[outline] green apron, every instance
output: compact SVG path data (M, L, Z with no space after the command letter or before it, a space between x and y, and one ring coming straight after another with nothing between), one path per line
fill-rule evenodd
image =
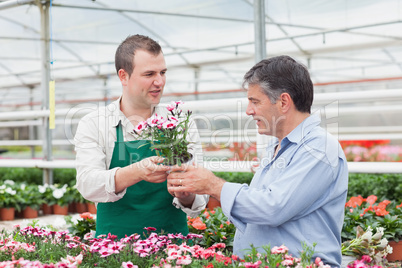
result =
M172 204L173 198L167 190L167 182L159 183L152 183L144 181L140 182L127 188L126 193L123 198L115 202L102 203L98 203L97 209L96 228L96 236L109 234L116 235L120 238L136 233L141 235L148 232L143 228L148 227L153 227L157 229L155 232L176 233L188 234L187 218L185 213L180 209L175 208ZM141 140L124 142L121 121L116 128L117 139L111 160L110 169L117 167L124 167L148 157L156 155L150 148L151 145L149 141Z

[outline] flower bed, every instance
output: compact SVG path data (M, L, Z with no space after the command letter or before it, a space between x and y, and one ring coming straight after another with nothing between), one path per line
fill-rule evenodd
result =
M225 250L226 245L222 243L217 243L207 248L202 247L197 244L202 235L192 234L185 236L178 234L171 234L159 235L152 232L155 228L144 228L148 235L146 239L142 239L140 235L135 234L118 240L116 236L111 235L101 238L94 238L87 234L83 239L69 235L68 231L54 231L33 226L29 226L21 230L18 226L12 233L2 232L0 236L0 267L42 267L46 268L57 267L192 267L225 267L229 266L236 267L240 266L249 267L273 267L330 267L323 264L318 257L314 263L310 263L313 251L306 247L300 258L295 258L287 254L288 249L284 246L270 248L266 246L264 254L258 254L255 248L250 249L250 255L243 260Z

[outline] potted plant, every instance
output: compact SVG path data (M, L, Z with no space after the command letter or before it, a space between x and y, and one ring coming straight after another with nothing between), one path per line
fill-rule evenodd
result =
M0 187L0 219L4 221L13 220L14 220L15 216L15 211L17 208L18 212L21 209L20 205L21 201L19 196L17 195L17 191L16 191L14 182L12 181L5 181Z
M22 209L22 213L23 217L29 219L38 217L38 212L41 206L44 202L44 201L40 192L39 191L38 185L32 184L29 185L21 184L20 188L18 189L17 193L22 199L22 204L21 202Z
M47 184L43 184L45 185L39 185L38 188L39 192L42 194L42 198L44 201L44 202L41 207L42 210L44 215L52 214L53 212L52 206L56 203L56 199L53 196L53 190L51 186Z
M168 112L166 118L155 113L152 117L145 121L140 122L134 129L134 131L139 138L150 140L151 144L151 149L156 151L156 155L165 157L164 165L180 165L189 161L193 157L188 151L189 140L188 142L187 137L189 127L190 117L192 113L191 111L183 112L179 106L184 103L180 101L176 101L166 107Z
M88 211L87 206L87 202L78 190L77 191L76 185L74 185L69 187L71 192L73 204L74 204L75 212L79 213L83 213Z
M356 226L360 226L363 230L367 230L369 228L367 227L376 228L382 227L384 232L382 237L388 240L391 247L394 248L394 252L388 255L387 259L391 261L398 260L402 260L402 255L397 255L397 248L402 242L402 204L399 204L394 201L384 200L377 203L377 196L372 195L366 198L359 196L351 197L349 201L345 205L345 215L342 233L342 240L345 241L353 239L356 237Z
M69 188L67 184L65 184L62 186L58 184L56 184L51 186L52 190L53 190L52 194L55 200L55 202L53 206L53 210L54 214L61 215L67 215L68 213L68 205L73 202L73 197Z

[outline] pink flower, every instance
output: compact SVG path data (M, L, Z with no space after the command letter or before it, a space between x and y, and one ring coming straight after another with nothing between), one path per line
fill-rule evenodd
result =
M319 266L319 267L324 265L321 259L322 258L316 257L315 262L316 265Z
M162 127L166 129L172 129L176 127L177 126L177 122L175 122L167 121L163 123Z
M134 129L135 132L140 132L146 128L147 124L147 122L145 121L143 121L139 123Z
M174 104L178 106L179 105L184 104L184 102L180 100L181 101L177 101L173 102L176 103Z
M271 253L274 254L279 254L286 253L288 252L288 248L285 246L283 245L279 247L276 246L271 249Z
M169 104L171 105L167 105L167 107L166 107L169 112L170 110L170 112L174 110L176 106L175 104Z
M284 260L280 263L284 266L288 266L293 265L293 260L289 259L286 259Z
M367 255L363 255L361 258L362 261L369 263L372 261L371 257Z
M71 249L73 248L77 248L78 246L78 244L71 242L66 245L66 246Z
M123 268L138 268L138 266L133 264L131 261L127 261L129 262L123 262L122 265Z
M183 256L179 256L176 261L176 264L181 265L187 265L191 263L192 261L191 257L187 255Z
M99 252L101 255L101 257L106 257L114 253L115 253L114 250L111 249L107 247L102 247L99 251Z
M249 268L259 268L259 267L262 262L260 261L258 261L254 263L247 263L249 262L244 263L244 267Z

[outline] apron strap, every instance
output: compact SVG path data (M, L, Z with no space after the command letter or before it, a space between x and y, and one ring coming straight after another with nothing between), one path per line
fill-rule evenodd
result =
M121 121L120 119L119 122L117 126L116 127L116 134L117 142L124 142L124 140Z

